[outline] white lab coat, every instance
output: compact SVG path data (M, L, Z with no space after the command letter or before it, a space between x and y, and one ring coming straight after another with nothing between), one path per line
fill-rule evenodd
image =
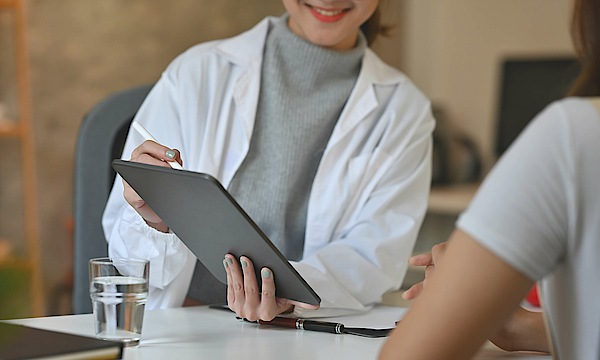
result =
M383 63L371 50L367 48L358 79L327 144L312 185L308 206L303 259L292 264L323 300L319 310L295 309L297 316L325 316L361 312L381 301L382 294L399 288L407 269L407 263L425 213L430 185L433 120L429 102L403 74ZM248 152L258 103L262 55L268 29L276 19L267 18L248 31L230 39L210 42L194 46L171 63L144 102L136 117L162 144L181 150L184 169L211 174L227 188ZM187 293L196 261L195 257L175 235L161 233L146 225L143 219L124 201L122 182L117 177L104 214L103 225L109 246L109 256L145 258L150 260L150 291L147 308L180 307ZM123 154L125 160L144 140L133 130L128 136Z

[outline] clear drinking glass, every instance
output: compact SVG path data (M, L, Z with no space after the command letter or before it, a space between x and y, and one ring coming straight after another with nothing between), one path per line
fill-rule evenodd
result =
M90 296L92 301L96 336L101 339L125 342L124 346L138 346L141 334L145 304L148 293L149 261L139 259L117 258L99 258L89 260Z

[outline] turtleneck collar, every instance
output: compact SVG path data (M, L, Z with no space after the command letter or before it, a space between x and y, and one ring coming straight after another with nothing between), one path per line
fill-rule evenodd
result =
M289 14L285 14L277 20L270 30L267 40L265 53L273 56L286 73L286 77L295 88L313 89L326 82L351 77L356 78L359 72L367 45L365 37L360 30L356 45L352 49L341 51L328 49L309 42L291 31L288 26Z

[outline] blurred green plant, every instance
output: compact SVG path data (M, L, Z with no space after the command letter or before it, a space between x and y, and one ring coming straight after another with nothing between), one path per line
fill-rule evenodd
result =
M30 291L31 271L25 267L19 266L12 266L8 265L0 265L0 319L22 318L31 316L30 311Z

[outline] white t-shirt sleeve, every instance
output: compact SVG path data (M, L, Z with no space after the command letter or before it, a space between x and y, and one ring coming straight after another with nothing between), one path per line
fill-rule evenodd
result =
M557 103L549 106L533 120L503 156L488 176L466 211L458 218L457 227L468 234L511 266L532 280L537 281L552 270L566 253L568 230L575 182L573 166L572 131L562 105Z

